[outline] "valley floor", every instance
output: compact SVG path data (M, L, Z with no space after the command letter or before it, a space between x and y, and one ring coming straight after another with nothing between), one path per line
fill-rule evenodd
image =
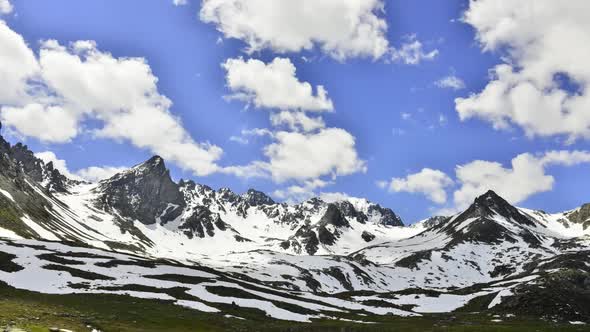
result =
M74 331L90 331L94 329L102 331L150 332L163 331L193 332L198 331L589 331L588 327L582 325L560 324L534 319L497 317L486 315L459 313L408 318L398 317L369 317L375 324L352 323L343 321L314 321L310 323L295 323L270 319L255 312L247 312L240 308L236 309L235 315L250 318L246 320L225 317L229 314L210 314L177 306L167 301L142 299L121 295L88 294L82 295L50 295L15 289L2 284L0 288L0 327L15 326L31 332L46 331L51 327L57 327Z
M361 306L353 301L366 293L355 292L313 297L300 292L285 292L250 284L246 282L204 267L178 265L171 261L146 260L133 256L87 248L74 247L53 242L2 240L0 250L0 329L11 331L8 327L34 332L47 331L52 327L78 332L135 331L322 331L588 331L590 327L573 322L559 322L486 310L495 293L475 298L454 312L442 314L396 315L392 313L405 312L406 307L389 306L383 301L370 300ZM287 321L276 316L285 314L308 318L307 322ZM196 289L203 289L199 296L192 296ZM333 303L339 303L344 307L336 308ZM383 310L391 310L391 315Z

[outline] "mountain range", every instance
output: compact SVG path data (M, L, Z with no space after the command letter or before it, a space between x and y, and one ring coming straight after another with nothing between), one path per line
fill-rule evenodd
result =
M273 319L306 322L322 319L369 323L388 315L414 317L435 313L483 312L505 320L518 315L574 324L590 323L590 205L555 214L515 207L491 190L481 194L468 209L452 216L436 216L406 227L393 210L357 197L331 201L316 197L295 205L275 202L270 196L253 189L239 195L226 187L216 190L190 180L173 181L163 159L157 156L98 183L90 183L65 177L52 163L45 163L23 144L12 145L0 137L0 280L10 287L48 294L126 294L133 297L157 299L204 312L228 315L236 307L252 310Z

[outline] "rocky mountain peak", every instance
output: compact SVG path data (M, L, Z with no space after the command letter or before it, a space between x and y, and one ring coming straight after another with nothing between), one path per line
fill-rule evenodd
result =
M487 192L482 195L481 195L474 200L474 204L489 205L508 204L504 199L495 192L492 190L488 190Z
M224 188L220 188L217 192L219 198L227 202L234 203L238 201L240 197L240 196L236 194L230 189L226 187Z
M524 215L517 209L492 190L489 190L484 194L476 198L473 204L464 212L469 214L473 217L489 217L495 214L499 215L509 220L511 220L521 224L534 225L532 221Z
M381 222L380 223L387 226L394 226L403 227L404 225L402 220L392 209L383 207L378 204L374 204L369 206L368 213L371 215L376 212L380 214L380 218Z
M249 189L246 193L242 195L242 196L247 203L251 206L269 205L273 205L276 204L272 198L271 198L264 193L260 191L258 191L254 189Z
M44 179L44 167L45 165L42 160L36 157L33 152L29 150L28 146L21 143L18 143L10 148L10 153L13 158L19 163L25 173L34 180L41 183ZM50 169L53 170L53 167Z
M138 220L144 224L154 224L159 216L161 220L170 219L162 213L168 214L181 209L185 204L179 185L173 182L162 158L158 156L154 156L145 162L135 166L128 171L116 175L109 179L102 182L99 189L102 194L99 203L105 208L116 208L123 216Z
M152 157L146 161L133 167L132 170L142 173L147 174L155 174L164 175L169 172L166 166L164 161L161 157L156 155Z

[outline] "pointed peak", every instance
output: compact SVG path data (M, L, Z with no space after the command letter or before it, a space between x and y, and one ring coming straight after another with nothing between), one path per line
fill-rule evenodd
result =
M488 190L486 193L476 198L475 202L480 201L499 200L503 200L501 201L505 200L495 192L492 190Z
M150 173L155 172L161 174L168 172L165 164L164 159L159 156L155 155L149 159L144 162L137 165L132 168L132 170L137 171L144 173Z
M153 156L145 162L143 163L146 164L150 164L155 165L164 164L164 159L161 157L157 155L155 155Z
M241 196L252 206L265 205L270 205L277 204L269 196L262 192L254 189L250 189Z
M484 207L495 209L499 208L504 209L509 207L513 209L512 205L499 195L492 190L488 190L485 194L481 195L474 200L474 205Z
M500 216L508 220L511 220L520 224L535 225L532 221L524 215L516 208L492 190L489 190L484 194L476 198L473 204L456 219L460 220L464 217L472 217L481 218L479 217L489 218L495 215Z

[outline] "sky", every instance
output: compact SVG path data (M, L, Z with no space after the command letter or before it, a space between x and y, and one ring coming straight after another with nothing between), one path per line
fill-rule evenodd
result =
M3 135L13 142L23 141L42 159L55 162L68 176L96 181L157 155L164 157L174 179L191 179L214 188L228 187L238 193L253 188L269 193L276 201L297 202L319 195L325 198L362 197L393 209L408 224L435 214L452 214L468 206L476 197L491 188L515 205L552 212L571 209L589 201L590 131L590 65L590 24L585 16L590 9L588 1L511 0L415 0L210 0L42 1L0 0L0 118Z

